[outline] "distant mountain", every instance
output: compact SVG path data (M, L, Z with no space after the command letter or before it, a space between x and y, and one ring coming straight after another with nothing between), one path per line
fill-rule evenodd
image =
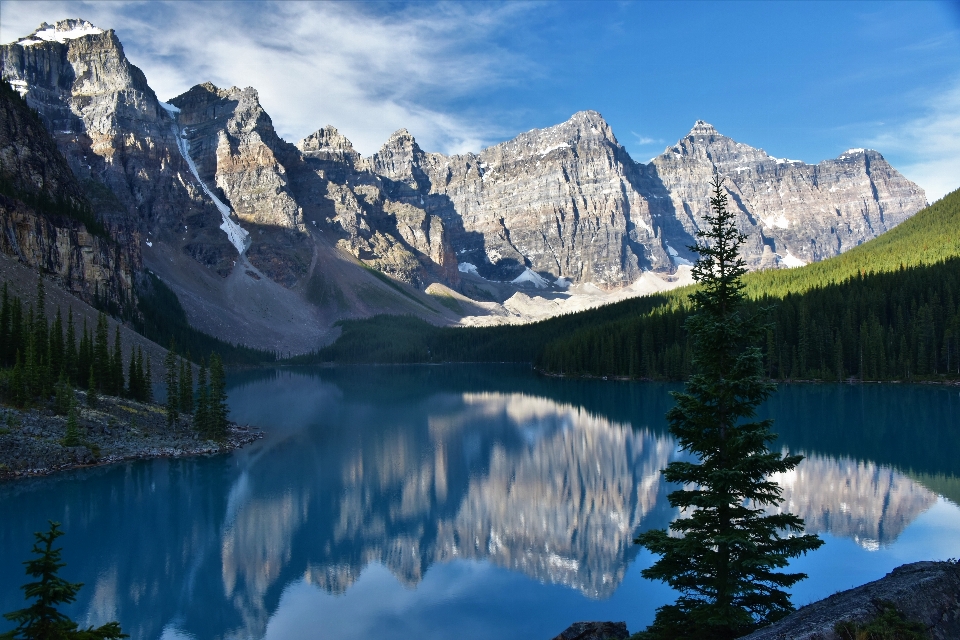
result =
M1 76L37 110L100 215L114 230L142 238L143 261L177 292L193 325L229 340L280 351L307 351L334 339L336 321L385 313L414 315L434 324L512 322L574 310L683 283L690 245L708 207L707 182L715 170L724 175L748 242L745 256L751 268L794 266L836 255L899 224L926 204L924 192L897 172L875 151L854 150L814 166L780 159L725 137L703 121L649 164L634 163L599 113L585 111L554 127L531 131L480 152L451 156L423 151L407 130L396 131L377 153L364 159L334 127L324 127L293 146L279 137L255 90L199 85L166 103L159 101L142 72L128 61L114 32L80 20L63 20L0 48Z

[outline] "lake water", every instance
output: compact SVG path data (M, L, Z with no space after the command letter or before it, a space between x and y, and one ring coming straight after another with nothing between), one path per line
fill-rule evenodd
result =
M631 542L638 531L667 526L674 516L658 471L679 455L663 418L679 385L546 379L517 366L425 366L256 370L233 375L228 382L232 418L264 427L266 439L232 455L198 459L145 461L0 484L0 610L22 607L23 559L49 518L63 522L64 578L86 583L68 614L85 625L117 619L133 638L334 638L338 639L485 638L548 640L576 620L625 620L632 632L650 623L656 607L674 600L670 590L639 575L654 559ZM960 556L960 391L955 387L904 385L785 385L763 408L762 415L776 418L777 446L808 456L793 473L781 479L786 502L827 544L791 565L811 576L793 590L796 606L880 577L902 563Z

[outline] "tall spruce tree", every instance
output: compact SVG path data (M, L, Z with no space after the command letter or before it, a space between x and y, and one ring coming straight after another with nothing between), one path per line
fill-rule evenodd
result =
M767 513L765 509L782 503L781 490L770 476L793 469L803 458L770 451L772 420L754 420L756 408L776 389L764 376L761 343L766 328L742 309L744 299L742 277L746 270L738 250L745 240L727 206L727 195L719 175L712 183L711 213L705 216L706 230L700 231L695 249L700 255L692 271L699 286L691 297L695 312L685 323L693 344L693 371L682 392L674 392L676 406L667 413L670 429L684 451L695 457L697 461L672 461L664 471L665 480L685 487L668 494L669 503L684 512L669 529L643 532L635 541L662 557L642 573L646 578L664 581L681 593L676 603L659 608L653 625L642 635L648 638L737 638L794 610L785 589L804 578L806 574L777 572L792 558L819 547L823 543L816 535L802 535L803 520L790 513Z
M146 402L153 403L153 389L152 366L152 356L148 356L146 362L146 369L144 379L144 396L143 400Z
M64 346L64 366L67 378L76 383L78 375L77 364L78 353L77 355L76 333L73 316L72 307L69 306L66 332L66 336Z
M35 532L36 542L32 550L36 557L26 562L26 573L36 580L22 586L27 599L35 601L26 608L4 614L4 618L19 624L16 628L0 635L0 640L28 639L33 640L101 640L126 638L118 622L109 622L97 628L90 627L83 629L58 610L59 606L74 602L83 583L69 583L57 574L66 565L61 559L61 548L53 548L54 541L63 534L58 523L50 521L50 530L45 533Z
M194 397L192 367L188 353L186 358L181 358L180 362L179 381L179 390L180 412L186 414L192 414L194 410Z
M205 362L201 359L198 375L198 388L196 405L194 413L194 428L203 435L209 434L211 430L210 425L209 396L209 388L207 382L207 370Z
M98 391L105 391L109 393L109 388L112 382L111 371L111 361L108 342L108 323L105 313L101 312L98 317L94 340L92 357Z
M226 400L225 372L220 355L212 353L210 359L210 377L209 394L207 400L208 423L210 427L211 436L216 439L226 438L228 421L228 411Z
M167 396L166 401L166 407L168 426L172 426L179 416L179 386L177 364L177 359L175 351L175 345L172 341L164 360L166 391Z

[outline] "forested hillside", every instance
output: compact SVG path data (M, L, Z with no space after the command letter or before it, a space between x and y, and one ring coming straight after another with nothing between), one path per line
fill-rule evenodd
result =
M955 191L893 230L838 257L798 269L760 272L744 277L752 312L763 315L770 323L765 351L768 373L774 378L865 379L908 379L960 373L960 193ZM687 311L685 290L676 290L665 305L646 315L636 315L586 329L547 345L535 362L543 370L578 375L610 375L658 378L682 378L688 373L689 347L682 330Z
M762 314L770 323L765 348L768 373L774 378L865 379L908 379L960 375L960 191L955 191L889 232L838 257L798 269L757 272L744 278L752 312ZM512 361L533 362L545 372L579 375L680 379L688 374L689 349L683 328L688 288L523 326L468 329L436 328L415 319L387 317L344 323L342 337L333 345L297 361L370 362Z

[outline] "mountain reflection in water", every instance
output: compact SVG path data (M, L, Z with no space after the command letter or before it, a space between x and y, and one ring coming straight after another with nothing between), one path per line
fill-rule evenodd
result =
M671 385L548 380L516 367L360 367L250 372L233 377L229 395L234 418L266 427L266 440L229 458L144 462L0 486L4 549L29 549L30 534L49 518L65 522L69 578L86 580L76 614L87 625L118 618L133 637L176 637L181 629L201 637L263 637L287 587L302 581L332 594L345 594L370 564L385 566L400 582L415 590L432 565L458 560L482 562L528 576L535 582L568 586L592 600L611 598L640 549L631 542L638 531L666 526L679 513L669 506L659 471L680 455L664 424ZM890 465L860 458L855 451L838 451L830 437L818 452L818 439L796 423L797 417L772 411L783 434L777 445L810 452L798 468L781 478L786 508L806 519L808 531L852 539L868 551L894 543L911 522L937 502L937 495ZM911 465L912 473L953 476L939 458L927 467ZM10 611L20 598L15 586L0 589L0 604ZM19 557L2 561L3 575L20 575Z

